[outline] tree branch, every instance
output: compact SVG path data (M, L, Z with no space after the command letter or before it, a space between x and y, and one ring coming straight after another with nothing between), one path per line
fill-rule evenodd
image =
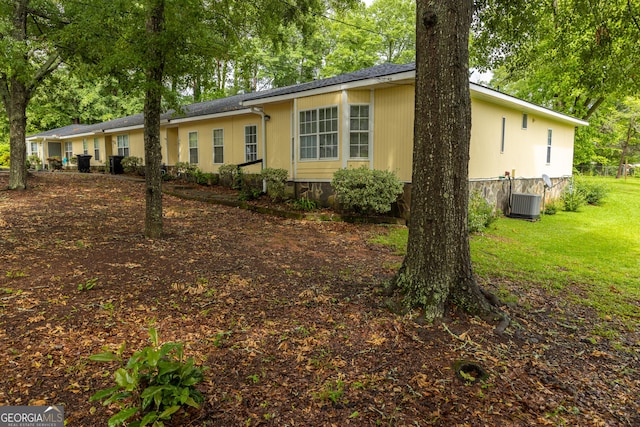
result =
M27 86L27 89L30 95L36 86L37 87L44 78L58 67L62 61L59 54L52 54L47 60L40 68L35 75L32 80Z

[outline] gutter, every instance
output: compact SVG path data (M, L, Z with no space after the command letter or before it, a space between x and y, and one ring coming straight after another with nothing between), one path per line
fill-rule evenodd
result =
M266 167L267 163L266 138L266 122L270 120L270 116L266 115L262 107L251 107L250 112L259 115L261 118L261 143L262 159L262 163L261 167L263 171ZM263 192L267 192L267 186L266 179L263 179Z

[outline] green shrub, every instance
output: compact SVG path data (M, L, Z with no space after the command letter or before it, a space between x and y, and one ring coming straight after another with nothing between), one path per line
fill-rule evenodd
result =
M141 427L147 425L162 426L164 421L170 420L173 414L186 406L198 408L200 403L204 400L202 394L193 386L203 379L203 369L195 366L193 358L185 359L182 343L166 343L159 347L157 332L153 327L149 331L152 345L134 353L125 365L122 359L124 344L116 354L109 352L100 353L90 356L90 360L102 362L118 361L123 365L114 372L116 386L99 391L90 397L90 401L103 400L105 406L117 402L121 404L122 409L108 420L108 426L124 425L132 416L140 418L127 426Z
M468 225L469 233L474 233L484 231L496 218L493 207L482 195L479 191L474 191L469 195L468 216Z
M199 171L197 166L188 162L179 162L175 164L175 169L177 174L177 178L190 182L196 182L196 175Z
M608 187L604 183L600 181L594 181L582 179L577 179L573 182L576 188L584 197L586 203L592 205L600 205L603 203L603 199L608 195L609 191Z
M368 213L372 212L381 213L389 212L392 205L403 191L403 184L393 172L378 170L371 170L365 166L357 169L341 169L335 172L332 181L332 185L336 193L337 200L345 209L354 211L358 213Z
M196 183L200 185L209 185L207 186L217 185L219 181L218 175L213 173L207 173L203 172L198 169L194 173L194 178Z
M261 176L266 182L267 193L272 201L276 201L283 200L285 196L286 184L288 176L288 171L285 169L266 168L261 171Z
M236 165L228 165L224 164L219 167L219 180L220 184L226 187L230 188L239 189L241 185L241 179L242 173L240 168Z
M125 173L139 173L142 167L143 163L143 159L139 157L131 156L127 156L129 157L124 157L121 161L121 165Z
M553 215L557 213L557 212L560 208L559 203L557 200L553 200L552 202L546 203L544 207L543 214L548 215Z
M569 212L574 212L578 211L580 207L584 205L586 201L582 192L572 186L569 186L562 191L560 198L563 206L563 210Z

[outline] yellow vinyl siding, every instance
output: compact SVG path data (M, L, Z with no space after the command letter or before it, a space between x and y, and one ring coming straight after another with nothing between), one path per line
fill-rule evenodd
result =
M411 174L413 139L414 97L414 85L380 89L375 91L373 160L374 158L374 169L385 170L395 172L401 181L411 181Z
M267 167L272 168L285 169L289 171L289 177L292 176L291 166L292 162L291 146L291 110L293 105L292 100L278 104L272 104L267 106L264 112L271 118L266 124Z
M184 162L189 162L189 151L188 136L190 132L198 132L198 167L201 171L209 173L217 173L220 165L213 163L213 129L223 129L224 135L224 164L240 164L245 162L245 126L255 125L257 132L257 149L258 160L262 155L262 144L261 117L256 114L245 114L237 116L232 116L185 123L180 123L178 130L179 152L179 161ZM255 166L245 169L249 174L254 172ZM260 165L257 166L259 172Z
M542 170L548 170L550 176L559 176L571 173L571 170L562 171L562 163L571 164L571 160L567 162L560 159L573 159L573 127L528 113L528 129L522 129L522 111L504 107L472 98L472 120L469 171L469 179L488 179L495 178L515 169L515 178L539 178ZM553 141L550 165L546 165L547 133L548 128L553 129ZM505 132L504 151L501 151L502 121L505 117Z
M371 99L371 90L352 90L348 92L348 104L369 104Z

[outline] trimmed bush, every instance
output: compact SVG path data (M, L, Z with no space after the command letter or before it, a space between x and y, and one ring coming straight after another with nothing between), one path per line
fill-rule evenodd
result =
M219 175L219 183L224 186L230 188L239 189L241 186L241 182L238 182L238 176L240 175L241 180L241 173L240 169L237 165L229 164L230 165L224 164L219 167L218 171Z
M139 173L142 167L143 163L143 158L133 156L130 156L122 158L121 163L124 173Z
M335 172L333 177L332 184L338 201L344 209L353 211L359 213L385 213L391 211L391 206L403 191L403 184L393 172L378 170L371 170L365 166L357 169L341 169Z
M469 195L468 216L468 225L469 233L475 233L484 231L496 218L493 207L482 195L479 191L474 191Z
M273 202L285 199L285 192L288 175L288 171L286 169L266 168L261 171L261 176L266 182L267 194Z

